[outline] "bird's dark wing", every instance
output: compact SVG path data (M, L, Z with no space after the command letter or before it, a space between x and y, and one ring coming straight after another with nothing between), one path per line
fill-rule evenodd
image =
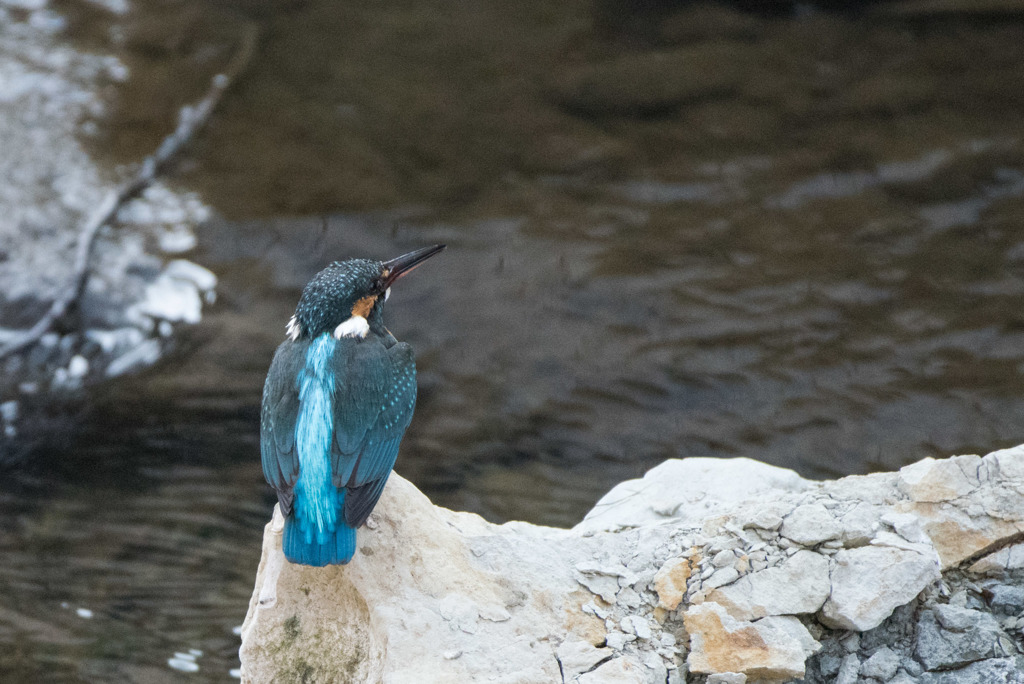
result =
M274 357L264 387L261 412L261 455L263 472L268 483L276 490L282 513L286 517L291 510L293 498L293 487L299 475L299 460L294 441L295 428L299 407L299 397L296 380L304 364L308 343L286 341L280 345Z
M398 343L388 348L378 340L343 342L349 346L336 354L335 377L335 416L332 458L334 485L346 488L345 519L350 526L357 527L363 524L379 498L396 459L400 442L412 418L416 397L416 373L413 352L408 344Z

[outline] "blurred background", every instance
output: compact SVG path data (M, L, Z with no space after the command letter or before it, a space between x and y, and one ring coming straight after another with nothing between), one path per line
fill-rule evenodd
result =
M386 310L389 328L418 352L420 399L395 469L441 505L479 513L489 520L572 526L608 488L669 458L747 456L817 478L895 469L924 457L985 452L1024 441L1024 3L1017 0L925 0L803 3L660 0L284 0L53 0L0 0L7 37L44 27L47 41L116 60L95 82L102 107L81 122L83 149L114 177L152 152L236 50L244 27L258 30L256 49L207 124L161 181L205 206L184 240L164 249L210 270L219 280L199 323L161 329L163 353L125 374L55 393L29 391L32 362L55 363L60 351L8 363L21 420L0 478L0 679L57 682L219 682L236 677L238 639L273 498L259 467L258 414L263 377L305 282L329 261L356 256L386 258L441 241L449 250L395 288ZM6 326L28 326L35 315L8 305ZM71 327L53 347L73 355L81 333ZM0 72L0 100L20 85Z

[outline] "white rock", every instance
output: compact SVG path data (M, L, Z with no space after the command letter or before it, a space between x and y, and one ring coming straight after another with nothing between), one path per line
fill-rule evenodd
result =
M970 567L970 571L974 573L1000 577L1004 576L1008 571L1024 569L1024 543L1018 543L1002 548L995 552L980 559Z
M829 562L826 557L810 551L799 551L778 566L746 575L734 583L716 590L709 595L707 599L723 605L734 618L742 620L753 620L772 615L789 615L813 613L821 608L830 592Z
M771 492L774 497L781 492L802 492L811 484L791 471L744 458L736 459L689 458L684 460L671 459L648 471L642 479L622 482L605 495L574 529L578 533L603 531L661 523L668 519L701 520L748 500L754 500Z
M78 51L67 38L65 12L47 0L0 0L0 179L0 239L3 243L4 259L0 266L0 285L7 301L16 302L29 296L45 305L66 288L81 228L111 205L106 202L113 195L111 169L91 157L86 139L107 110L105 89L127 70L117 57L102 50ZM152 227L121 225L115 230L104 231L92 249L87 297L91 308L107 321L121 321L125 308L142 293L149 264L158 260L145 249ZM187 201L177 192L168 192L170 205L181 206ZM76 375L70 372L65 379L75 385ZM94 4L116 4L111 0L100 0Z
M926 460L900 470L899 487L910 497L895 508L917 516L924 532L929 536L941 560L943 569L957 567L966 561L979 558L989 549L1002 547L1010 535L1024 527L1024 508L1020 504L1021 492L1024 487L1024 451L1018 448L1000 451L981 458L974 456L960 456L941 461Z
M620 590L616 597L616 602L621 604L625 607L632 609L635 609L639 607L642 601L640 596L631 586L626 586Z
M789 512L789 507L784 504L779 504L776 508L769 505L754 507L747 511L742 512L738 517L742 528L755 528L773 531L778 530L782 524L783 520L782 516Z
M175 322L198 323L201 318L202 304L201 294L213 292L217 283L217 277L209 270L186 260L177 259L169 262L157 279L146 287L144 298L129 309L129 316L136 317L140 315L159 320Z
M641 639L651 639L652 633L650 626L646 619L638 615L632 615L622 619L621 625L624 631L631 632Z
M511 619L511 614L504 607L497 605L491 605L479 607L477 611L480 618L494 622L502 622Z
M438 606L441 616L454 627L468 634L476 634L479 614L474 602L464 595L452 593L442 598Z
M913 464L906 466L899 471L898 485L900 490L916 502L934 503L953 500L971 493L979 484L976 475L980 458L976 456L960 456L938 461L928 458Z
M835 684L858 684L860 668L860 662L858 657L854 652L844 657L836 677Z
M625 644L635 640L637 638L633 633L615 632L611 632L607 634L606 642L607 646L616 650L620 651L624 648Z
M105 375L109 377L116 377L152 365L160 358L161 350L160 343L154 339L149 339L115 359L106 368Z
M593 671L579 677L577 681L581 684L648 684L647 670L636 659L626 656L615 658L605 663Z
M604 681L685 682L686 668L678 659L686 645L674 643L677 633L690 639L688 661L693 673L746 676L752 682L802 677L805 659L819 648L814 636L836 640L821 625L851 630L871 629L941 576L939 559L983 561L985 549L1000 548L998 569L1015 562L1011 545L1024 527L1024 449L957 461L977 483L967 494L941 502L915 502L898 484L896 474L859 476L853 486L779 477L784 486L720 507L684 487L675 513L710 506L710 516L678 519L626 506L617 521L609 508L601 509L602 524L622 531L560 530L513 522L497 527L473 515L436 508L408 482L393 474L373 515L375 528L359 530L357 555L348 566L309 568L286 563L280 552L280 526L268 525L256 586L242 633L243 679L255 683L295 680L300 670L316 681L425 684L475 681L523 684L560 681L559 659L575 668L565 681ZM761 527L741 527L758 516L758 508L788 512L799 502L810 519L826 514L839 529L838 536L817 534L819 554ZM854 682L861 676L860 638L855 630L841 642L849 655L838 675ZM866 673L886 674L892 667L880 649L864 665ZM699 582L702 569L712 578L733 580L717 589ZM728 550L737 561L716 570L712 558ZM961 589L948 603L966 604L968 591ZM740 577L736 565L746 563L759 570ZM728 468L717 471L722 488L729 489ZM743 474L750 462L722 461ZM806 626L792 614L813 615ZM858 546L842 548L844 540L855 540ZM677 477L676 466L663 471Z
M704 587L713 588L721 587L735 581L739 578L739 572L733 567L727 567L716 570L704 583Z
M876 533L875 537L869 542L874 546L885 546L912 551L925 555L931 555L934 551L934 547L931 545L929 537L925 537L925 541L920 543L915 543L907 541L904 537L888 531L883 530Z
M840 551L834 557L835 565L831 573L832 591L821 612L821 621L829 627L863 631L875 628L897 607L908 603L930 584L941 577L938 555L933 552L927 553L884 546L867 546Z
M824 541L839 538L842 532L839 522L821 503L813 503L799 506L786 516L780 529L780 534L793 541L805 546L813 546Z
M656 684L661 684L667 681L668 677L668 669L665 663L665 659L659 653L652 651L643 652L642 661L646 669L646 681Z
M269 608L258 603L269 559L281 557L281 532L267 528L257 585L242 632L242 672L245 682L290 681L301 671L311 672L313 680L379 682L386 671L389 681L443 682L472 681L485 671L498 683L558 681L559 670L554 648L571 634L591 644L600 643L605 633L601 620L580 611L581 599L592 600L575 582L573 566L599 546L566 539L566 532L544 528L519 529L489 525L477 516L436 509L410 484L393 474L374 513L379 522L377 530L359 530L357 557L348 565L314 568L284 563L276 584L276 601ZM508 620L475 619L473 614L501 615L500 609L511 614ZM395 564L402 548L416 550L405 564ZM480 558L470 551L470 540L486 552ZM447 659L443 654L460 653L459 658Z
M212 271L190 261L182 259L176 259L169 262L165 268L164 273L168 278L192 283L198 289L204 291L215 290L218 280Z
M74 355L70 361L67 370L69 377L79 379L83 377L88 373L89 367L89 361L80 355Z
M165 232L161 232L158 237L158 243L161 250L166 253L176 254L189 251L195 247L197 243L197 239L195 235L188 226L181 224L177 224L170 227Z
M712 558L712 563L715 567L720 568L733 564L736 559L735 554L729 550L722 550Z
M600 596L606 603L614 603L619 589L618 578L614 575L599 573L585 573L577 572L576 581L595 594Z
M797 618L776 616L752 622L734 620L719 604L708 602L688 609L684 616L684 623L691 640L691 648L687 661L691 672L700 673L737 672L765 679L782 679L803 677L805 659L821 648Z
M864 662L860 665L860 674L863 676L886 682L893 678L896 674L900 664L900 656L886 646L882 646Z
M860 546L868 543L879 528L879 511L871 504L859 502L852 509L840 517L840 524L842 528L841 541L845 544L851 546Z
M900 499L901 495L896 486L898 477L896 473L876 473L871 475L861 476L849 476L837 480L822 483L823 492L835 501L850 500L875 505L892 505Z
M742 673L716 673L708 676L707 680L707 684L746 684L747 680L747 676Z
M921 528L919 520L915 515L908 513L898 513L894 511L889 511L881 516L881 522L893 528L897 534L907 541L914 543L926 543L930 540Z
M609 615L609 611L599 607L592 601L591 601L584 604L581 608L582 612L594 615L604 621Z
M1018 482L1024 481L1024 444L1011 448L994 451L985 456L983 460L988 464L988 479L995 478L1014 480Z
M162 274L151 284L146 287L144 299L134 306L132 311L156 319L171 321L180 321L192 324L198 323L201 318L202 303L199 292L194 283L174 279Z
M135 347L142 343L145 338L143 332L134 327L124 327L112 330L106 330L90 329L86 331L86 337L100 345L104 352L108 354L118 349L125 349Z
M560 644L556 651L564 679L569 682L573 677L591 670L598 664L614 655L615 651L610 648L598 648L574 635L572 635Z

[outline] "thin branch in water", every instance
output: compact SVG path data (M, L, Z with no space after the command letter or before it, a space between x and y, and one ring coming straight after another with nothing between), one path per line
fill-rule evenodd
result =
M187 105L180 110L176 129L163 140L155 152L141 162L135 176L115 190L109 191L99 206L92 213L80 231L75 256L73 278L66 290L53 301L48 311L27 331L18 339L0 348L0 361L37 343L75 305L84 293L90 274L89 264L96 237L102 227L111 221L122 206L152 184L163 169L194 136L206 122L226 91L250 61L257 42L258 32L255 25L248 24L243 34L240 46L224 71L215 75L205 96L194 105Z

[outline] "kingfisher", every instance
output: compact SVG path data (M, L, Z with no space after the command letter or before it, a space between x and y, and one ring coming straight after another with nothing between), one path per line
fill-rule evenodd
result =
M293 563L315 566L349 563L355 552L356 529L363 525L380 497L395 462L399 446L413 415L417 391L415 359L410 344L399 342L383 324L383 308L393 284L446 247L435 244L383 262L363 258L335 262L314 276L304 289L295 312L286 326L286 338L276 351L264 385L261 412L261 460L265 478L276 491L284 521L283 546L285 557Z

